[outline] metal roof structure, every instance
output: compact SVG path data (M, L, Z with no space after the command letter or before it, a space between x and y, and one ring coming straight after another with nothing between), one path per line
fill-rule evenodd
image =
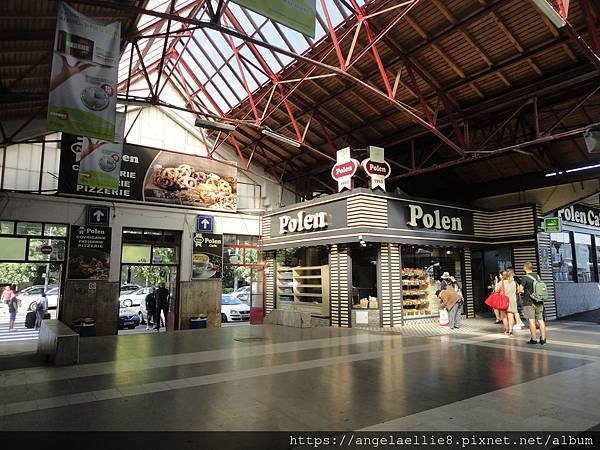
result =
M349 145L359 160L369 144L384 147L393 172L387 184L415 194L464 199L547 184L599 175L599 169L570 172L566 170L600 163L600 157L586 151L582 131L600 122L600 5L590 0L571 0L566 23L558 28L539 7L546 0L317 0L317 33L313 40L234 3L221 0L74 0L67 2L86 15L102 20L122 20L124 32L119 95L125 100L166 106L193 112L197 117L236 125L235 132L210 132L219 146L225 141L236 149L242 166L257 162L280 180L292 183L309 198L316 191L331 192L335 188L328 174L337 150ZM45 109L57 1L8 0L0 4L0 123L22 117L23 125L0 131L4 144ZM186 104L167 104L162 95L167 82L175 85Z

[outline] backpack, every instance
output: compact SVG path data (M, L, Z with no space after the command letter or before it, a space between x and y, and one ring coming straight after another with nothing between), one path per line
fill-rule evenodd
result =
M547 286L539 277L537 278L529 274L525 275L530 278L533 282L533 290L530 294L531 299L537 302L543 302L549 298Z
M39 301L38 299L36 306L36 310L41 312L45 311L45 301L40 299Z

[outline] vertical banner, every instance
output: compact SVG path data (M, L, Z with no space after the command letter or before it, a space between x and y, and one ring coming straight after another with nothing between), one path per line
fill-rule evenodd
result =
M384 148L372 146L368 146L369 156L367 159L363 160L361 164L367 174L370 177L369 186L372 190L378 188L384 191L386 190L385 185L385 179L391 175L391 168L384 158Z
M193 239L192 272L192 279L222 278L223 246L223 234L199 233L195 233Z
M79 167L77 183L80 185L90 186L98 188L115 190L119 189L121 164L123 153L123 140L125 117L124 113L118 113L117 116L115 142L109 142L86 137L82 137L81 151L79 154Z
M351 158L350 147L345 148L337 151L337 162L333 167L331 173L332 177L338 184L338 193L345 189L352 189L353 187L352 178L359 166L359 164L357 160Z
M116 105L116 92L120 51L120 22L114 22L106 25L92 21L67 5L61 0L58 4L57 22L51 76L47 121L47 128L50 130L91 137L110 142L115 141Z
M69 247L68 270L68 279L85 279L108 280L110 268L111 234L111 227L105 227L71 225Z

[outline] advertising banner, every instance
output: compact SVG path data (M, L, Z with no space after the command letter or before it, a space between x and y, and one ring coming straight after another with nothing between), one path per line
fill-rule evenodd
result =
M96 138L111 142L115 141L116 103L116 92L120 51L120 22L101 24L86 17L67 5L62 1L58 1L57 22L49 94L47 125L49 130L58 131Z
M233 212L237 211L237 170L235 166L211 159L192 155L164 151L147 147L128 144L124 144L120 165L118 188L99 187L80 183L79 178L81 155L85 150L85 138L63 134L61 152L58 193L114 200L122 200L192 206L200 208Z
M279 23L310 37L315 38L316 10L316 0L233 0L233 2L252 10L257 13L265 16Z
M71 225L68 265L68 279L81 279L108 280L110 268L111 227L106 227Z
M223 246L223 238L222 234L201 233L195 233L193 240L192 271L192 279L199 279L222 278Z

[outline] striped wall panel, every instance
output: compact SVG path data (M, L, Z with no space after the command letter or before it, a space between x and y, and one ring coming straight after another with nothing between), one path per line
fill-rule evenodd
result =
M514 247L513 252L513 266L517 275L519 276L522 275L525 262L530 262L533 264L535 272L538 272L538 266L536 248L532 245L533 246L518 247Z
M551 242L549 233L539 233L538 236L539 272L542 279L547 285L549 296L548 300L544 302L544 311L546 320L553 320L557 319L556 293L552 268L551 257Z
M331 325L337 327L350 327L350 316L351 272L349 249L347 245L331 245L330 256L330 315Z
M261 235L262 239L269 239L271 236L271 222L270 217L267 217L261 216L260 220L261 230Z
M275 258L275 252L266 252L265 257L265 315L272 311L275 307L275 275L276 271Z
M384 228L388 226L388 212L387 199L367 196L356 196L347 199L347 227L354 227L364 226L369 227L377 227Z
M398 244L381 244L380 251L380 281L381 291L379 294L381 317L381 323L383 327L389 327L402 324L402 285L400 255L400 249Z
M473 214L474 226L474 232L476 236L495 238L504 238L508 236L532 235L536 233L534 222L534 210L530 206L503 211L491 212L476 212Z
M465 274L463 286L464 286L464 290L463 295L465 296L466 310L466 315L469 319L475 317L474 304L473 283L473 279L471 257L471 248L464 248L464 260Z

